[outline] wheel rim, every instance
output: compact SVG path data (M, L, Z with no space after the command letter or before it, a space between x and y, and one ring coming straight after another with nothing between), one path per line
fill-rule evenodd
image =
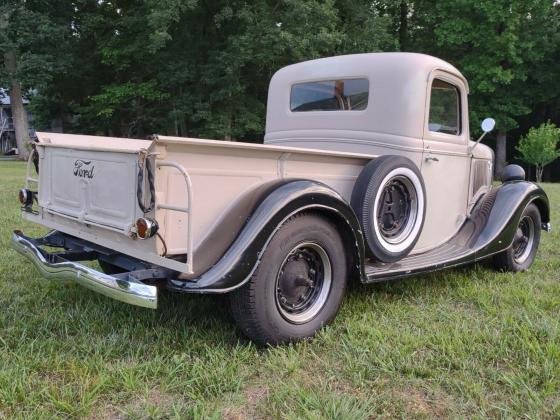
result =
M416 189L410 179L404 176L398 175L388 180L384 185L379 196L376 212L376 223L382 239L392 245L400 244L408 238L416 223L418 212L418 198Z
M327 253L320 245L310 242L306 242L297 245L288 253L281 266L276 279L275 289L276 305L283 318L292 323L297 324L306 323L316 316L326 303L330 291L332 280L332 272L330 260Z
M517 228L512 247L513 247L514 261L519 264L524 263L529 257L533 247L535 231L533 220L528 216L524 216L521 220Z

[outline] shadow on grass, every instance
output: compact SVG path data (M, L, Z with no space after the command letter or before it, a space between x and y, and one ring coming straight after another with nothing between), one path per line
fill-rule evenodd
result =
M82 340L88 338L93 342L102 343L106 341L111 344L115 336L132 348L153 346L155 348L160 345L168 350L172 343L183 343L174 347L179 352L184 351L184 346L192 345L198 348L209 346L216 346L231 349L249 342L239 333L229 313L229 308L226 296L210 295L197 295L174 293L162 289L159 293L158 309L154 310L134 306L107 298L74 283L43 285L44 289L35 292L28 296L25 307L17 308L21 322L25 318L34 324L34 329L46 335L63 330L75 338ZM14 314L14 322L19 317Z
M187 346L200 349L210 346L220 347L226 351L251 345L238 329L230 315L227 295L200 295L176 293L161 289L159 293L158 310L152 310L133 306L107 298L75 284L46 284L41 280L41 285L27 295L24 305L15 310L20 313L12 317L16 323L18 316L34 324L34 328L46 334L63 329L71 328L74 336L84 341L88 339L100 343L113 341L115 335L132 347L155 348L159 346L181 352ZM390 304L397 300L439 295L451 292L460 287L474 274L480 276L485 266L472 265L453 269L396 280L376 283L364 286L357 281L350 282L345 304L351 304L367 295L377 295L378 302Z

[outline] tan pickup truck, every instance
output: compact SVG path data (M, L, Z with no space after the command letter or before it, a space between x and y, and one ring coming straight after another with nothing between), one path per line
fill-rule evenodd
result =
M498 269L525 271L534 261L542 229L550 229L548 198L539 186L525 181L523 169L512 164L503 171L501 186L492 186L493 154L490 148L470 140L467 81L456 68L437 58L419 54L381 53L333 57L295 64L277 71L270 83L264 145L161 136L146 140L40 133L28 165L26 184L19 194L23 217L53 230L44 237L30 238L15 230L12 240L13 247L34 262L46 278L69 278L104 295L133 304L155 309L158 287L185 293L228 293L234 317L244 334L259 343L281 343L308 337L336 316L348 281L376 282L459 265L491 257ZM79 262L98 260L101 272ZM493 129L493 120L487 118L482 125L484 133ZM46 252L44 246L61 248L61 252Z

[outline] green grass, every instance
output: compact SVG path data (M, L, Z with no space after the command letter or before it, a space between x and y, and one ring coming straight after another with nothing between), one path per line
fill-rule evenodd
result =
M314 340L284 347L260 349L238 335L228 315L224 299L214 297L164 294L157 312L110 300L74 284L59 284L41 279L29 262L8 247L11 230L18 227L31 234L41 234L41 229L21 220L15 193L22 184L24 167L18 162L0 162L0 276L0 417L171 418L342 418L353 419L373 417L507 417L556 418L560 412L560 185L545 185L552 203L554 233L544 235L536 263L529 272L521 274L497 273L485 266L476 266L426 275L392 283L351 287L335 322L320 333Z

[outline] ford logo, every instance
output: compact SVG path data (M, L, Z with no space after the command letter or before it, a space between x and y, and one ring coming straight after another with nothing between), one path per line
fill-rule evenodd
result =
M74 168L73 173L76 177L92 179L94 175L94 170L95 166L90 164L93 162L79 159L74 162Z

